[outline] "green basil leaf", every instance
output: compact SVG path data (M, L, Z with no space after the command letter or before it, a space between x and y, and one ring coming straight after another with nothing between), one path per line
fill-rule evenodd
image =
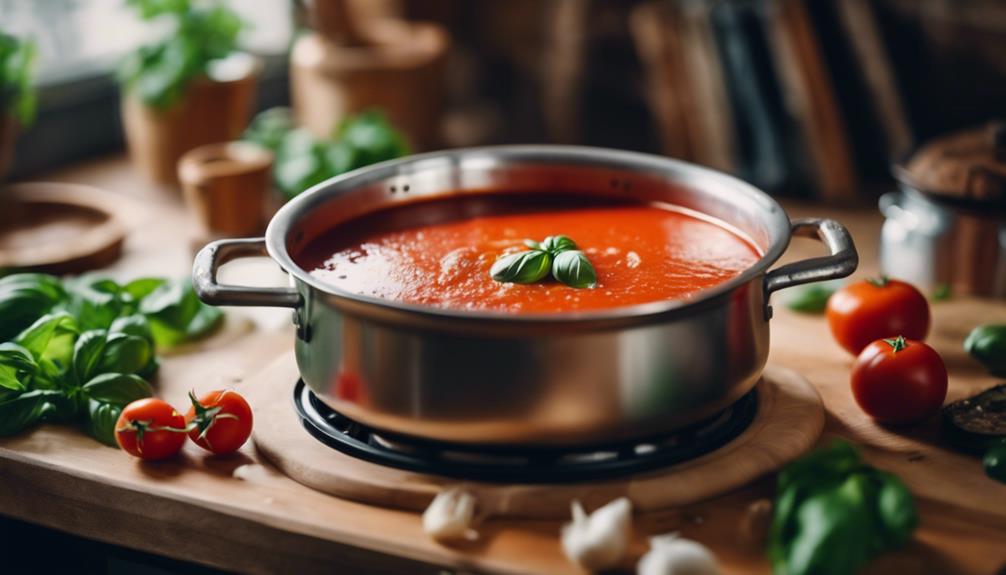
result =
M15 434L33 425L42 419L48 412L52 410L52 406L49 401L53 396L58 396L59 392L47 390L35 390L26 392L0 402L0 436L7 436Z
M292 110L285 107L275 107L257 114L242 136L244 140L255 143L276 153L281 145L286 134L296 128Z
M114 447L118 446L115 440L115 427L123 408L119 405L88 399L87 404L87 412L86 429L88 434L102 443Z
M912 496L902 481L895 475L889 473L877 472L881 483L877 499L877 506L879 517L889 545L893 547L899 547L907 543L918 524L918 517Z
M46 314L58 303L65 299L66 293L58 278L44 274L25 273L27 274L15 274L0 278L0 330L0 341L10 340L27 328L40 317Z
M802 313L811 314L821 314L826 310L828 301L836 289L826 284L812 284L793 288L788 298L786 304L789 309Z
M118 318L112 323L109 329L109 334L121 333L136 336L145 339L153 345L154 341L149 322L145 316L141 314L132 314L134 315L125 316Z
M562 251L556 255L552 264L552 274L558 281L575 288L593 288L597 286L597 279L595 270L589 260L583 252L578 250Z
M10 342L0 343L0 387L13 391L22 391L26 390L33 377L39 369L31 353L22 346Z
M541 248L551 253L553 257L564 251L579 250L577 245L570 237L563 235L547 236L541 244Z
M149 319L151 331L157 346L168 347L204 336L218 326L223 314L219 309L203 304L196 295L190 281L186 279L167 283L153 292L140 303L140 311Z
M101 402L124 406L134 401L153 396L152 387L142 378L136 375L120 373L105 373L96 376L85 384L82 389L87 397Z
M524 251L503 256L494 263L490 270L490 275L495 281L528 284L536 282L548 275L552 258L548 253L541 251Z
M125 313L131 313L129 309L130 305L128 295L123 292L122 287L112 280L97 276L82 276L66 283L66 288L69 295L69 301L60 308L76 318L78 327L81 331L98 329L107 330L114 320Z
M72 363L72 368L75 380L79 384L86 382L98 373L99 366L102 359L107 337L107 332L103 330L91 330L82 333L75 344Z
M392 126L383 114L375 110L367 110L355 116L351 116L342 122L336 132L336 139L352 148L355 160L352 169L403 156L409 154L409 149L404 139Z
M106 372L133 374L143 371L153 359L154 355L152 347L148 340L136 336L120 333L108 334L101 358L95 373L108 373Z
M32 353L35 358L46 357L61 359L66 361L70 355L74 338L78 331L75 319L64 311L43 316L22 332L15 338L15 342L19 344Z
M149 278L139 278L132 281L123 286L122 291L126 293L132 298L137 301L142 300L164 284L166 280L162 278L147 277Z

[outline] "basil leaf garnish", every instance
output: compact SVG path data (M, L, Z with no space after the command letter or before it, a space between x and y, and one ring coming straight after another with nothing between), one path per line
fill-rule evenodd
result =
M552 264L552 274L558 281L575 288L593 288L597 286L597 277L593 266L583 252L579 250L570 250L557 253Z
M494 280L501 282L508 282L524 284L529 284L539 281L549 273L552 257L545 251L532 250L510 254L502 257L495 262L490 270L490 274Z
M564 235L547 236L541 244L541 248L555 256L564 251L576 250L579 248L572 239Z

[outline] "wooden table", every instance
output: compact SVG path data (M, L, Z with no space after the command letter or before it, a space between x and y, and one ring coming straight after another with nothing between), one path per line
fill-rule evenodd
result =
M491 521L481 527L481 541L463 548L442 547L425 537L416 514L361 505L319 494L283 476L261 459L249 442L235 458L210 458L190 443L179 460L157 464L142 464L67 427L45 426L0 442L0 513L89 538L236 571L260 573L379 572L437 573L440 569L518 573L577 572L560 554L557 521ZM985 478L978 460L950 452L939 444L936 422L901 430L886 430L869 421L852 402L848 389L849 358L832 341L822 318L795 315L777 302L770 361L801 371L819 388L828 410L826 434L845 436L862 445L869 461L900 474L917 496L923 524L908 549L882 557L871 566L873 572L928 573L992 573L1006 565L1006 487ZM142 204L148 214L127 240L125 256L108 271L123 278L142 274L181 275L189 272L193 229L177 196L140 181L121 157L81 165L52 175L52 179L90 183ZM212 339L164 359L157 383L159 395L176 405L184 405L186 391L234 385L258 371L291 345L291 330L261 325L284 325L287 314L250 316L236 310L228 315L228 328ZM767 478L748 487L698 505L637 518L633 559L646 550L645 536L674 530L709 545L729 573L764 573L770 570L760 551L739 543L738 528L746 505L759 498L772 496L772 480ZM951 371L950 401L965 396L996 383L962 352L960 343L970 326L991 320L1006 321L1006 304L960 299L934 304L935 326L932 339ZM846 223L856 239L863 261L859 277L875 271L875 248L880 219L873 209L843 210L788 204L791 216L828 215ZM806 257L822 249L813 242L796 239L786 258Z

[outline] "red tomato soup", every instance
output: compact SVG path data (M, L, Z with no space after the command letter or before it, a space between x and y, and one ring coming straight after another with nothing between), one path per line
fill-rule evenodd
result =
M688 299L700 291L727 281L755 263L761 254L750 242L723 226L667 205L631 203L603 204L587 198L576 202L535 196L533 205L527 199L494 197L435 201L390 209L339 226L310 242L294 260L321 281L347 291L397 301L445 308L534 313L598 310L658 301ZM542 240L547 236L563 234L573 239L595 267L598 287L576 289L548 277L535 284L500 283L490 277L490 267L500 256L527 249L524 239Z

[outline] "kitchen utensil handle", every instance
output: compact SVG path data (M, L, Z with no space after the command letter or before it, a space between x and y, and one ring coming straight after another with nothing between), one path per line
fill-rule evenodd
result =
M817 238L829 248L830 255L803 260L784 265L767 273L764 284L766 296L778 290L802 284L846 277L855 271L858 265L858 254L851 236L844 226L831 219L809 218L791 221L792 236Z
M211 242L199 251L194 261L192 276L195 292L203 302L214 305L254 306L299 308L301 304L301 296L294 288L262 287L252 287L218 284L217 273L220 266L232 260L244 257L268 255L264 238L250 238L248 239L225 239Z

